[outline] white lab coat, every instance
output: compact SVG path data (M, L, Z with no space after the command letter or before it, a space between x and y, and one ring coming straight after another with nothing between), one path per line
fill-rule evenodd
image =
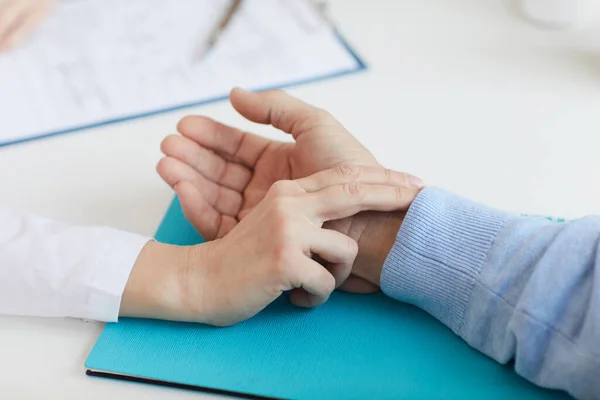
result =
M78 227L59 223L46 219L9 210L0 207L0 314L11 315L60 317L71 317L110 322L117 320L123 292L132 268L143 246L148 242L149 238L105 227Z

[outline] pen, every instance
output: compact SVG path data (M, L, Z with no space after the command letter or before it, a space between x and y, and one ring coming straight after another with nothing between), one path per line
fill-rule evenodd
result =
M242 0L233 0L228 8L226 13L221 20L215 29L211 34L206 46L205 53L211 50L219 39L219 38L231 21L233 17L238 10Z

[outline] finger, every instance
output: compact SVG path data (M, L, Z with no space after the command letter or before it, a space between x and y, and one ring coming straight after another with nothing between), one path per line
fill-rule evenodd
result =
M200 116L186 116L178 124L177 129L181 134L197 143L201 146L223 155L227 158L234 161L239 162L250 168L253 168L259 157L265 149L272 141L262 137L248 133L220 123L208 118Z
M318 255L320 259L328 263L327 268L335 279L335 288L339 287L349 276L358 251L358 244L349 237L339 232L333 230L318 228L315 227L310 234L309 249L310 253Z
M333 291L335 287L335 279L329 271L313 260L305 256L298 256L296 263L292 266L294 278L291 283L295 288L303 290L293 290L290 294L290 301L294 304L301 307L315 307L325 302Z
M186 181L182 181L175 185L174 189L178 197L185 217L202 236L205 240L211 240L222 237L228 233L238 223L233 217L219 214L204 198L194 185Z
M9 40L14 30L19 26L26 16L26 6L25 2L19 1L9 1L4 4L0 4L0 46L5 47L7 40Z
M180 160L170 157L165 157L158 162L157 170L166 183L173 187L180 182L185 181L192 183L214 209L220 213L227 215L234 216L238 213L241 207L243 199L240 193L226 187L220 186L205 178L191 167Z
M298 139L299 135L307 131L316 126L333 125L341 127L338 121L325 111L302 101L280 90L273 90L262 92L249 92L239 88L234 88L230 94L230 100L232 105L242 116L251 121L263 124L269 124L276 128L293 135L294 139Z
M225 159L201 146L196 142L186 137L177 135L170 135L161 142L161 150L166 155L177 159L192 167L206 178L218 184L232 189L239 192L243 191L249 182L252 175L251 171L247 167Z
M345 218L366 210L386 212L400 210L407 210L418 193L418 189L402 186L372 185L360 183L346 183L346 184L331 186L319 191L305 195L301 202L307 215L316 218L320 222Z
M330 186L342 184L346 183L359 182L366 184L375 184L395 186L412 186L416 188L422 188L422 181L418 178L406 173L377 167L369 167L346 165L341 165L334 168L321 171L310 176L294 181L298 184L307 192L315 192Z
M241 210L238 215L238 217L239 221L243 220L252 210L254 208L248 208Z
M11 48L20 43L30 34L39 23L42 18L44 14L39 12L32 15L25 17L19 24L14 25L14 29L10 31L4 40L0 41L0 51L6 49Z
M367 294L376 293L380 291L380 287L369 282L359 277L351 274L348 278L338 289L342 291L353 293Z

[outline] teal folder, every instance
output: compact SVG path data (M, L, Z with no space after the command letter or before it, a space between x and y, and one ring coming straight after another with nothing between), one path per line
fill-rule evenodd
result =
M284 296L254 318L231 327L219 328L198 324L136 319L123 319L118 323L108 323L85 363L89 375L94 375L255 398L316 399L514 399L524 400L569 398L564 392L542 390L516 375L511 365L502 366L471 348L451 331L421 310L392 300L381 294L360 295L335 292L326 304L311 310L296 308ZM155 237L160 241L183 245L199 243L202 239L184 218L179 203L175 198Z

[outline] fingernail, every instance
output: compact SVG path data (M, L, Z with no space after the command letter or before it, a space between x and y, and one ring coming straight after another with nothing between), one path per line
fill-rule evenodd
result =
M405 173L406 178L409 184L414 187L419 189L423 187L423 181L418 177L408 173Z

